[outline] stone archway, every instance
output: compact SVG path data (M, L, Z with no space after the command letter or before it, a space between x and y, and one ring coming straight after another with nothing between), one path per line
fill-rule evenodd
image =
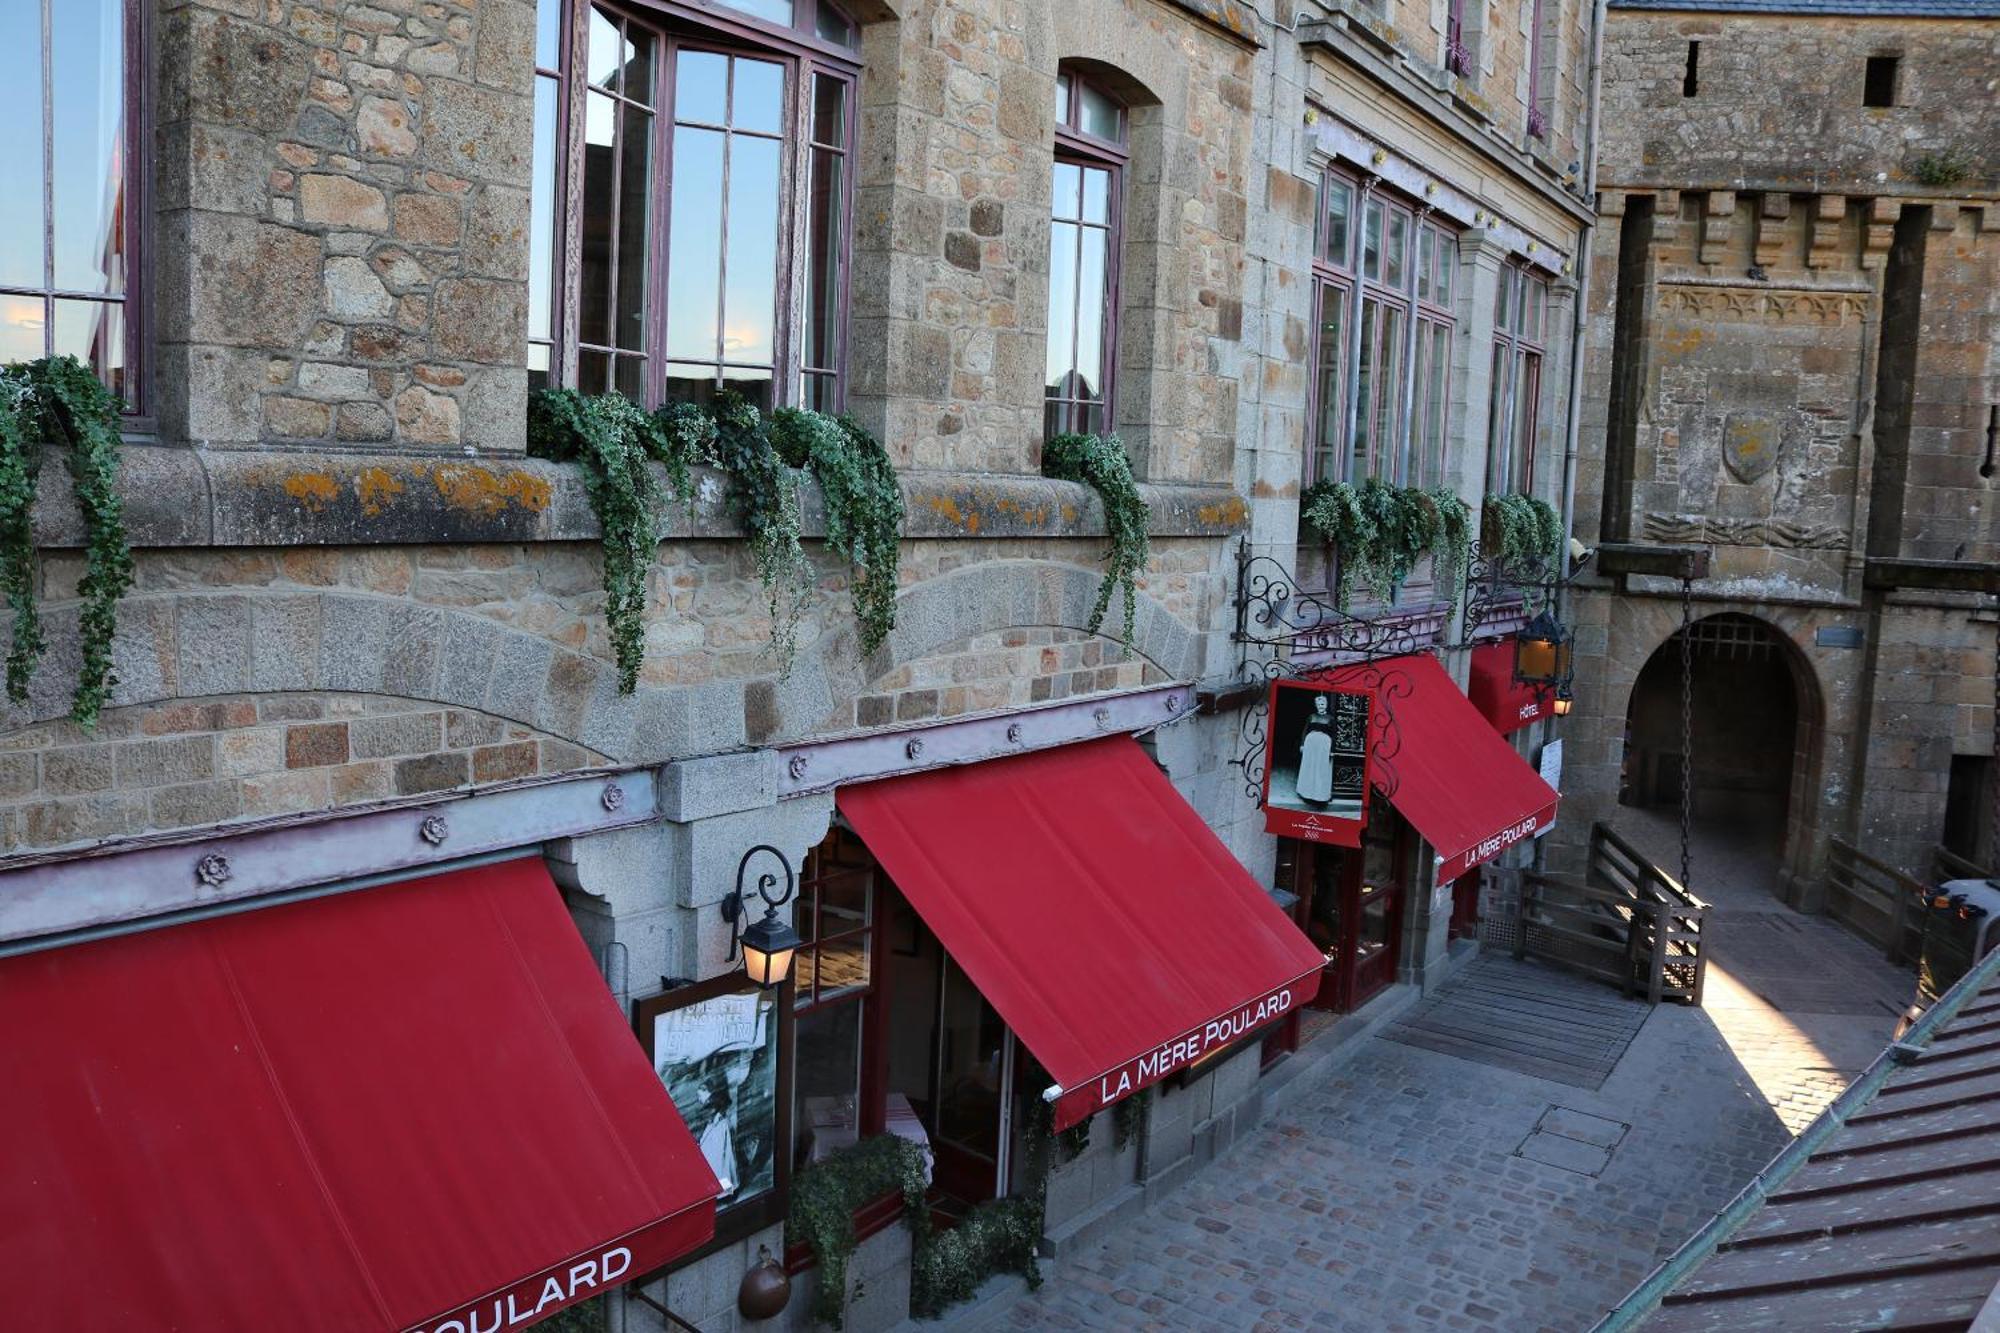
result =
M1675 808L1681 799L1682 715L1682 634L1690 639L1693 809L1697 821L1741 848L1744 855L1769 862L1774 874L1773 891L1790 898L1790 885L1811 876L1822 838L1818 817L1825 704L1815 672L1795 643L1774 625L1755 616L1732 612L1703 617L1668 636L1649 656L1632 684L1627 703L1619 793L1621 805Z

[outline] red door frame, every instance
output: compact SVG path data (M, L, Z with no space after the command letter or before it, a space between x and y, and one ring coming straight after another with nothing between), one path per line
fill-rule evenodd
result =
M1338 878L1332 890L1339 896L1338 935L1332 942L1334 956L1325 969L1320 990L1311 1006L1340 1013L1351 1012L1395 980L1407 897L1401 875L1383 881L1376 892L1388 895L1385 947L1364 963L1359 956L1361 938L1363 895L1362 851L1288 839L1291 858L1291 883L1279 885L1296 895L1294 921L1310 935L1317 857L1339 857ZM1410 835L1408 825L1398 821L1392 856L1394 865L1405 865Z

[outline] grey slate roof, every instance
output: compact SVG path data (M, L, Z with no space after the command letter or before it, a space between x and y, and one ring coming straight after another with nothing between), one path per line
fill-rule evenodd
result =
M1608 0L1612 10L1753 13L1840 17L2000 18L2000 0Z

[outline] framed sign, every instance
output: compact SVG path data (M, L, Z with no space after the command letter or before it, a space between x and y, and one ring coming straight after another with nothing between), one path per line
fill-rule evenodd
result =
M1267 831L1310 841L1360 847L1369 791L1369 754L1374 700L1371 691L1304 681L1275 680L1268 709L1270 746L1265 775L1264 798Z
M782 1057L789 1048L791 987L760 990L738 972L676 989L635 1002L635 1021L644 1050L723 1189L717 1200L719 1238L725 1234L724 1219L741 1215L752 1226L765 1224L765 1213L774 1213L788 1179L789 1154L780 1146L788 1142L789 1062Z

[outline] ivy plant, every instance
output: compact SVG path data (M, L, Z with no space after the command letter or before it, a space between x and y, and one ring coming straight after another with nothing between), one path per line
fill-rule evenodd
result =
M719 395L713 410L717 431L716 460L730 477L729 506L746 533L765 593L772 623L771 641L782 674L788 672L795 655L799 624L811 600L815 576L802 545L800 473L785 464L773 444L765 419L756 406L732 391Z
M647 578L657 546L666 490L684 505L693 501L692 465L709 459L717 435L715 423L693 405L677 404L650 414L621 393L587 397L569 389L541 390L529 398L528 448L531 455L581 465L587 493L601 529L606 617L622 692L633 692L643 660ZM661 463L668 477L665 491L655 478L648 462Z
M904 501L885 447L850 419L795 409L781 409L771 416L770 435L781 459L789 466L808 469L819 482L825 508L826 541L853 565L852 601L860 632L860 652L869 654L885 641L894 624Z
M1495 495L1487 498L1483 509L1481 543L1488 560L1498 567L1516 566L1542 561L1555 561L1561 553L1566 539L1560 516L1552 505L1535 497L1523 495Z
M0 367L0 579L14 620L6 667L7 694L16 703L24 702L44 644L34 593L36 568L31 519L45 442L67 441L73 488L86 529L85 572L79 584L81 663L72 699L72 720L92 729L116 681L113 660L117 605L132 581L133 563L122 520L122 505L116 489L121 412L117 399L84 363L68 355Z
M1090 633L1099 632L1115 590L1124 589L1123 643L1129 650L1135 637L1136 579L1149 560L1148 507L1139 494L1126 452L1117 436L1062 434L1049 441L1043 449L1043 474L1052 478L1078 482L1094 488L1102 499L1111 546L1106 559L1106 572L1088 620Z
M858 1208L893 1191L901 1193L916 1249L922 1251L930 1235L925 1154L921 1147L896 1135L884 1134L862 1140L800 1170L793 1178L785 1232L786 1244L804 1244L811 1250L820 1275L811 1314L837 1331L843 1327L847 1264L857 1244L852 1217Z
M1322 481L1301 494L1301 517L1339 551L1340 567L1336 594L1338 605L1345 610L1356 582L1382 601L1390 601L1426 554L1436 554L1461 575L1470 557L1470 513L1465 503L1447 489L1398 488L1373 477L1357 483Z
M918 1241L913 1254L911 1282L911 1312L918 1317L933 1317L955 1304L970 1299L988 1278L1000 1272L1022 1273L1031 1288L1040 1286L1041 1278L1036 1252L1042 1233L1044 1209L1040 1200L1011 1197L983 1201L949 1230L939 1230Z

